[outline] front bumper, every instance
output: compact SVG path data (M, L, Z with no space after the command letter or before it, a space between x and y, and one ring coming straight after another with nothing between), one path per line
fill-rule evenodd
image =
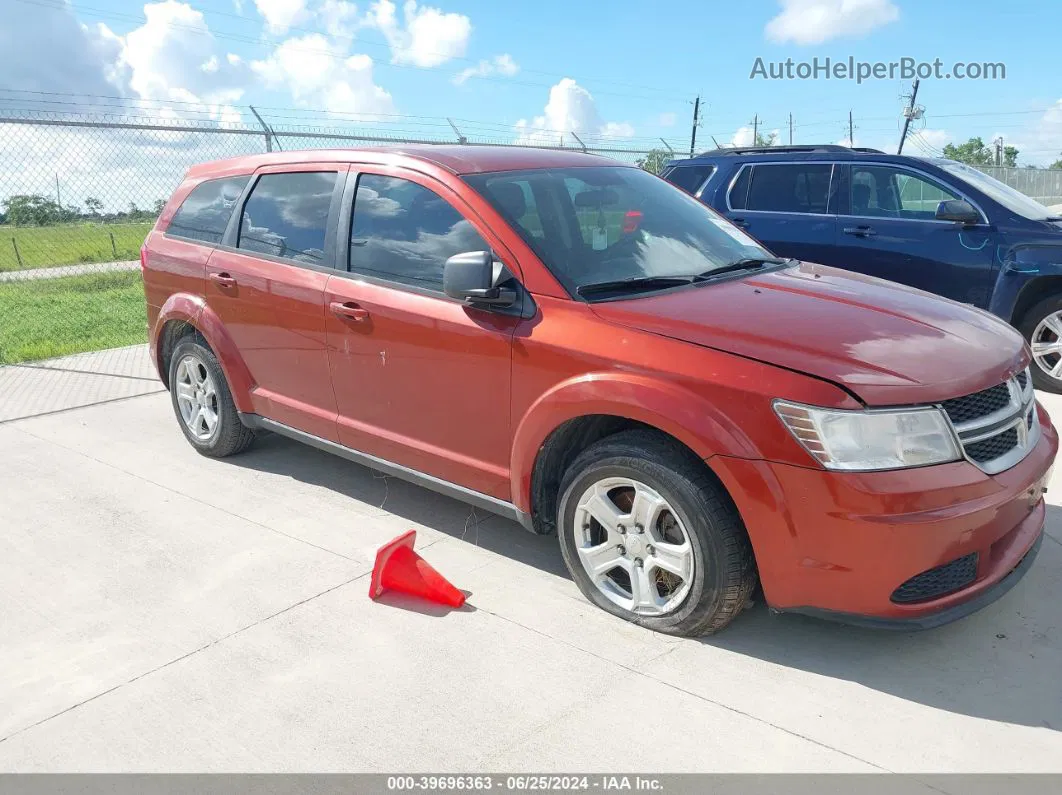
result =
M845 473L719 456L709 461L736 501L751 537L767 603L775 610L808 613L875 626L926 628L961 618L995 600L1013 586L1030 567L1042 536L1046 509L1042 498L1049 472L1058 450L1058 435L1040 406L1041 439L1024 460L1007 470L991 477L966 461L917 469L870 473ZM896 589L913 577L976 552L976 571L972 580L958 590L922 601L901 603L891 600Z

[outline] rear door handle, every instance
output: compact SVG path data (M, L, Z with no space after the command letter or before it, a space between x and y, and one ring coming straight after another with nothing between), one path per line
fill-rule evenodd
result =
M217 284L220 287L227 288L231 288L237 285L236 279L226 272L213 272L209 274L210 280Z
M329 305L330 311L337 316L356 322L366 322L369 318L369 312L353 302L331 302Z
M871 237L877 234L873 228L868 226L860 226L858 227L847 227L842 230L846 234L861 237Z
M741 218L731 218L731 223L740 228L745 229L747 228L749 224L745 219Z

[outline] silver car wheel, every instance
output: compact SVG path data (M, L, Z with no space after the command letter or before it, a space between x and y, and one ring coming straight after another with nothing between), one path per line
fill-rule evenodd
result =
M177 402L183 422L190 433L199 441L207 442L212 438L218 426L219 408L215 383L208 369L200 359L193 355L186 355L179 362L176 369L176 381L174 385Z
M693 581L695 561L690 537L678 516L664 498L648 485L626 477L611 477L596 482L579 497L572 527L578 557L586 574L601 594L622 609L644 616L662 616L678 608L688 594Z
M1056 379L1062 379L1062 312L1054 312L1043 318L1036 327L1033 333L1031 341L1032 354L1036 365L1049 376Z

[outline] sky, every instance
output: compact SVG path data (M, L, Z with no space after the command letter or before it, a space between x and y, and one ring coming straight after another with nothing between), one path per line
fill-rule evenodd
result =
M208 120L225 125L256 123L247 106L254 105L272 124L369 125L432 138L451 134L448 118L468 136L554 144L575 134L588 143L640 148L668 145L679 152L689 148L694 97L702 99L697 149L750 142L754 116L761 130L788 143L791 113L794 143L846 143L851 111L855 145L895 150L908 80L768 80L750 77L757 57L769 62L840 61L942 61L946 72L954 62L1003 62L1007 77L995 80L924 79L917 96L924 118L915 121L909 152L937 154L947 142L1000 138L1019 149L1019 164L1045 165L1062 157L1062 84L1057 52L1062 6L1057 0L753 0L741 3L671 0L658 6L631 0L508 0L366 0L168 0L144 4L127 0L0 0L0 111L34 108L64 113L102 111L163 118Z

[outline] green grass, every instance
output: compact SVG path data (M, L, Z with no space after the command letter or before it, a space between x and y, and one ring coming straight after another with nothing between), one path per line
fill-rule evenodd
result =
M153 222L118 224L84 223L39 227L17 227L0 224L0 272L61 266L74 264L138 259L140 246L153 225Z
M147 338L147 321L141 271L135 270L0 284L0 364L9 364L145 342Z

